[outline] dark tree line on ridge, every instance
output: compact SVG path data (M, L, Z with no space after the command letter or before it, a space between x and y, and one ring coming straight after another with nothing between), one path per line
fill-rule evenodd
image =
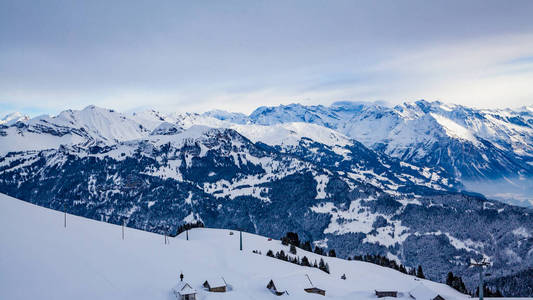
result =
M199 221L197 221L193 223L186 223L182 225L178 226L178 228L175 234L169 236L175 237L182 233L183 232L189 230L193 228L203 228L205 227L204 223L198 220Z

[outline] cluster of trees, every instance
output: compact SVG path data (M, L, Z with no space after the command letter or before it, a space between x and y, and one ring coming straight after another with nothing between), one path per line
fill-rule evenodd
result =
M418 269L405 267L403 264L399 264L394 260L392 260L384 256L378 255L372 255L368 254L366 255L354 255L353 260L354 260L367 262L394 269L403 273L419 277L420 278L425 279L425 276L423 272L422 266L418 266ZM349 256L347 260L352 260Z
M367 262L394 269L405 274L415 276L422 279L426 279L421 264L416 268L407 267L402 264L398 264L395 260L391 260L385 256L368 254L366 255L354 255L353 260ZM334 249L326 250L318 246L312 247L313 242L308 240L304 242L300 241L298 234L294 232L287 232L285 236L281 238L282 244L288 246L291 254L296 255L298 248L320 255L332 257L336 257L336 253ZM301 259L297 256L292 257L288 255L282 250L274 254L272 250L269 250L266 255L275 258L304 266L313 267L317 268L329 274L329 265L321 258L319 263L315 260L312 265L305 255ZM449 272L446 280L446 284L460 292L466 294L471 294L477 297L479 293L478 288L472 293L468 291L461 277L453 275L453 273ZM502 293L496 288L494 290L484 285L484 296L489 297L502 297ZM352 260L349 256L347 259Z
M267 254L266 255L270 257L276 258L281 260L308 267L312 267L317 268L329 274L330 272L328 263L324 262L325 261L321 258L319 262L315 260L313 264L312 264L306 256L302 256L301 260L299 256L292 256L287 254L282 250L274 254L272 250L268 250Z
M285 236L281 238L282 245L291 245L291 254L294 245L294 254L296 254L296 247L300 248L307 251L316 253L316 254L325 256L336 257L336 253L334 249L331 249L327 252L322 248L318 246L312 247L312 242L310 241L301 242L297 233L293 232L287 232Z
M201 228L205 227L204 223L198 220L199 221L197 221L193 223L187 223L179 226L175 234L170 236L174 237L178 235L187 230L189 230L193 228Z
M502 293L500 292L498 288L495 288L494 290L486 286L488 285L484 284L483 289L483 293L484 297L503 297ZM475 292L473 296L475 297L479 297L479 287L477 287Z
M462 293L467 294L469 294L469 292L466 287L460 276L454 276L452 272L449 272L446 279L446 284L451 287Z

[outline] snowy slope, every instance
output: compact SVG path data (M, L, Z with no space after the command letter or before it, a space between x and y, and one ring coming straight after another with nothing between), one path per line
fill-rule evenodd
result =
M302 138L307 138L322 144L333 146L345 146L353 142L349 138L338 132L322 126L301 122L292 122L290 123L285 123L268 126L251 124L245 125L230 125L231 128L234 129L254 142L262 142L271 145L289 145L293 146L298 145Z
M448 299L466 299L467 297L444 285L424 280L418 281L413 277L389 269L366 263L323 257L330 266L331 276L315 268L302 267L265 256L267 250L289 249L276 240L268 241L265 237L244 233L244 251L238 251L238 234L230 235L228 230L196 229L189 232L190 241L185 240L185 234L170 239L170 244L166 245L161 235L125 228L125 239L121 240L121 227L119 226L68 215L67 228L63 228L63 213L32 205L4 195L0 193L0 240L0 299L129 299L174 299L170 289L177 283L179 273L183 272L186 281L199 291L199 299L277 299L265 288L269 278L279 278L289 291L288 299L325 299L317 295L304 293L303 287L307 285L305 274L309 275L315 285L326 290L326 298L339 299L375 299L374 289L399 290L403 299L409 299L407 293L422 283ZM205 278L223 276L231 287L231 291L224 294L212 294L200 288ZM319 257L298 248L298 255L305 255L313 260ZM252 250L261 250L263 255L253 254ZM347 280L338 279L345 272Z

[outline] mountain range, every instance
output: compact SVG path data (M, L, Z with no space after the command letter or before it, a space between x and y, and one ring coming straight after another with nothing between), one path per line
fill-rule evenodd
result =
M92 106L79 110L66 110L55 116L26 117L16 114L0 123L0 192L32 203L86 217L159 233L175 233L178 226L200 220L208 227L237 229L278 238L291 230L320 247L335 249L340 257L369 254L381 254L407 265L422 265L429 278L442 282L449 271L462 275L471 289L474 285L476 273L467 266L471 260L489 260L494 278L511 276L533 267L533 210L492 200L470 188L471 183L502 180L527 183L533 172L533 122L531 109L489 111L433 102L420 101L391 108L377 105L346 102L336 103L328 107L295 105L259 108L249 115L219 111L203 113L167 114L151 110L127 114Z

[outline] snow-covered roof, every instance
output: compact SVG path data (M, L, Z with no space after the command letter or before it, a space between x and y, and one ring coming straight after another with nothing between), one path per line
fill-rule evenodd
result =
M181 281L180 280L174 289L174 293L181 295L185 295L194 294L196 293L196 290L191 287L188 283Z
M422 283L419 284L419 285L409 292L410 295L417 300L432 300L436 297L438 296L437 292L427 287Z
M226 286L226 282L221 278L223 277L218 277L220 278L211 278L207 280L206 280L211 288L221 287L225 287Z
M289 290L288 287L288 285L286 283L287 279L279 278L271 278L272 282L273 281L277 291L280 292L284 292Z

